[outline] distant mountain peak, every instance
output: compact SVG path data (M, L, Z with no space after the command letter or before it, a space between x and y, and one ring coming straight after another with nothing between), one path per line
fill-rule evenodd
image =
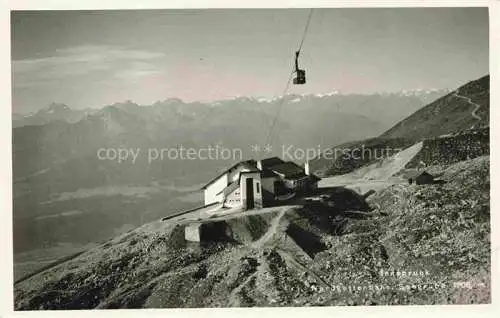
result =
M121 107L134 106L138 106L140 105L131 100L125 100L127 101L120 102L116 102L108 106L110 106L119 108Z
M176 104L184 104L184 101L180 98L174 97L176 98L168 98L158 103L167 104L165 105Z
M342 93L338 90L334 90L329 92L324 93L320 93L314 95L317 97L327 97L341 94Z
M431 88L427 89L418 88L414 89L406 89L401 91L401 94L408 96L419 96L425 94L438 93L442 92L444 93L448 93L452 91L454 89L446 88Z
M55 113L66 112L71 110L66 104L60 103L56 103L54 102L50 104L45 108L41 109L38 113L42 113L51 114Z
M242 102L249 102L257 100L253 97L245 96L241 96L239 95L234 97L234 100Z

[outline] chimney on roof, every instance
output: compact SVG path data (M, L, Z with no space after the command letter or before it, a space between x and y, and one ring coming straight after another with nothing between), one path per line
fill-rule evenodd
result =
M307 160L304 165L304 170L306 175L310 175L310 172L309 161Z
M258 160L257 163L257 168L262 171L263 170L262 167L262 160Z

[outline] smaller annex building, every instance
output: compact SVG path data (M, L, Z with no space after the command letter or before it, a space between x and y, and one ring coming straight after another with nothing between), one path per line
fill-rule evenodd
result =
M408 177L408 181L410 185L414 183L418 185L429 184L433 184L435 180L434 181L434 176L427 172L425 171L421 171L423 172L417 171L419 172L414 173Z

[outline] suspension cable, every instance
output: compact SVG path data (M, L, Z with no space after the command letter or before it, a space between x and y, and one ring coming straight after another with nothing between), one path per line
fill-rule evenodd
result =
M267 136L265 146L270 145L271 140L273 131L277 122L282 107L284 103L285 97L288 92L294 71L293 69L292 69L285 86L285 88L282 95L282 98L278 106L277 111L271 125ZM308 16L307 20L299 47L298 52L300 52L303 46L308 30L313 12L314 8L311 8Z

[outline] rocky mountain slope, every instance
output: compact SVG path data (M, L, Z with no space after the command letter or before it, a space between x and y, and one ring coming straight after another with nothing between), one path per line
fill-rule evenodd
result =
M283 206L205 219L179 217L164 221L157 220L175 210L174 205L160 189L170 189L176 177L164 173L170 171L185 175L191 173L205 181L204 171L215 171L217 167L177 167L165 162L115 165L93 159L86 152L98 146L153 147L159 143L177 141L177 130L190 124L197 127L187 144L199 145L231 132L225 142L236 145L246 136L262 140L257 127L242 128L250 122L269 119L270 110L255 112L250 105L256 101L240 98L241 108L216 110L193 104L181 107L152 107L153 112L142 112L142 107L132 103L116 104L75 124L55 122L42 126L26 126L15 132L15 152L22 166L18 182L14 182L15 240L26 247L33 243L22 240L34 231L23 220L68 213L68 208L84 203L71 221L67 219L53 240L66 236L92 235L96 241L105 237L101 224L120 223L116 208L130 216L147 216L149 223L103 242L85 251L63 259L15 283L15 307L19 310L43 309L274 306L490 303L489 130L482 109L488 100L483 79L457 90L480 105L468 113L451 103L451 96L436 102L421 115L419 111L378 138L340 144L349 156L332 159L319 158L312 163L314 170L326 176L342 174L376 163L385 164L383 159L411 146L416 149L396 171L377 166L378 171L391 171L383 180L373 180L378 174L365 171L364 185L377 190L357 192L340 185L320 188L318 193ZM332 128L330 117L316 118L309 110L291 107L292 111L284 113L278 129L286 133L288 125L306 130L310 126L329 127L331 135L338 129L352 131L338 111ZM409 185L405 177L423 163L428 171L439 176L444 182L423 186ZM209 227L201 244L185 241L184 229L193 222ZM115 189L121 200L98 199L91 193L106 193L109 189L95 186L128 184L131 179L135 181L131 197L129 189ZM433 119L425 136L411 127L427 130L424 120L429 112L436 112L435 116L447 129L441 130ZM297 135L281 134L282 139L307 143L296 128ZM362 148L373 152L368 156L353 158L351 150ZM41 154L50 158L39 162L56 165L45 167L28 160ZM47 185L56 189L70 186L75 191L56 196ZM79 182L69 185L66 175L97 191L81 191ZM373 156L374 150L393 149L378 158ZM172 113L180 119L165 126L165 121ZM26 198L45 202L42 210ZM218 126L202 126L212 118ZM353 122L364 117L348 113ZM52 229L51 223L43 223L45 229ZM235 120L233 111L242 113ZM180 101L165 101L172 106ZM468 124L462 130L457 123ZM149 176L154 176L153 182L147 183ZM75 168L78 173L66 174ZM83 139L79 131L87 133ZM124 175L120 169L130 170ZM60 223L59 218L48 219Z
M395 184L365 199L343 188L332 188L316 199L297 205L265 209L252 216L237 215L220 220L213 219L214 230L210 236L212 240L201 244L185 242L183 229L187 224L182 219L153 222L119 236L15 285L15 307L19 310L48 309L265 306L428 304L490 303L489 248L489 157L485 156L447 166L431 166L432 173L441 173L446 184L426 186Z
M378 137L339 144L331 149L326 157L326 152L311 162L311 166L315 172L323 176L343 174L392 155L422 139L426 148L432 150L422 153L419 161L414 161L407 167L411 167L421 162L425 164L440 163L450 163L487 154L489 154L489 75L468 83L411 114ZM440 160L435 160L435 156L441 156ZM448 155L448 159L444 159Z
M469 129L489 127L489 93L490 89L489 84L490 80L489 75L470 82L464 85L424 107L400 122L380 136L382 138L419 138L433 137L454 132L464 131Z
M480 129L472 129L431 138L426 138L422 140L423 148L416 157L406 164L405 168L412 168L436 164L450 164L465 160L470 159L489 154L490 149L489 134L489 128L484 128ZM361 141L343 144L334 148L346 151L347 155L342 154L339 150L338 155L333 161L329 158L320 157L311 162L311 165L318 175L325 176L341 175L382 160L397 153L402 150L406 149L415 143L415 139L395 138L383 139L385 138L374 138ZM358 156L352 156L353 152L362 153Z

